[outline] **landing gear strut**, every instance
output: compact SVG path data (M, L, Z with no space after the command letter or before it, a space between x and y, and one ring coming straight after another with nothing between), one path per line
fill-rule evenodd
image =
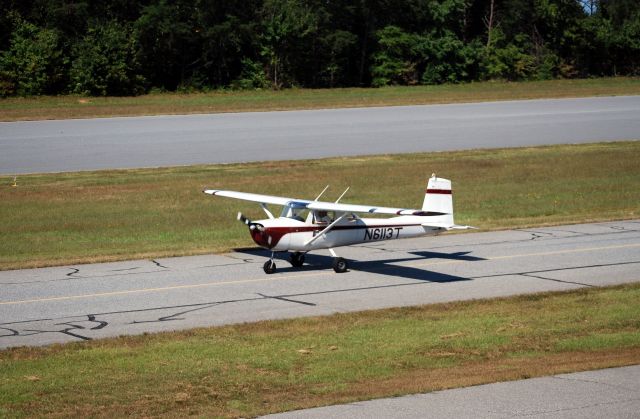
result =
M303 266L305 259L305 254L300 252L290 253L289 261L293 267L294 267L298 268Z
M333 257L333 261L332 266L336 273L342 273L347 272L348 268L348 262L343 258L336 255L333 249L329 249ZM290 254L289 259L288 259L292 266L298 268L304 265L305 257L305 253L299 252L294 252ZM271 258L263 264L263 269L266 274L272 274L276 272L276 265L274 261L274 252L272 252Z

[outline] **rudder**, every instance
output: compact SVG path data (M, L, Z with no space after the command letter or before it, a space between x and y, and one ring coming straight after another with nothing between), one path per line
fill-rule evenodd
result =
M452 192L451 181L447 179L435 177L435 173L429 180L426 190L422 210L437 215L442 215L449 223L453 225L453 211Z

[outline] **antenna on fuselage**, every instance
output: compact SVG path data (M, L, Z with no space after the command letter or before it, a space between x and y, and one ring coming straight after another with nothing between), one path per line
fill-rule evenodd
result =
M346 189L335 202L336 203L338 203L344 196L348 191L350 188L351 187L347 187Z

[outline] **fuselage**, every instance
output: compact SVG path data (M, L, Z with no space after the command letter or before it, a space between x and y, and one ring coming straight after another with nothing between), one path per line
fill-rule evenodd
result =
M377 241L417 237L427 235L434 235L444 231L442 228L423 226L426 217L414 216L400 216L391 218L370 218L346 217L334 225L326 234L321 234L330 223L309 223L286 217L256 221L256 224L260 224L263 228L250 230L253 240L260 246L275 251L297 251L304 252L313 250L330 248ZM320 233L322 236L310 243L313 238Z

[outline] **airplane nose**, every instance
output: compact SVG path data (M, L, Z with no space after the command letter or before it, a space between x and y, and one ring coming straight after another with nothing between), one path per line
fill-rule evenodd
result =
M250 229L251 236L255 243L262 247L270 248L272 240L271 236L263 229L258 228L257 225L251 225ZM251 228L252 226L255 228Z

